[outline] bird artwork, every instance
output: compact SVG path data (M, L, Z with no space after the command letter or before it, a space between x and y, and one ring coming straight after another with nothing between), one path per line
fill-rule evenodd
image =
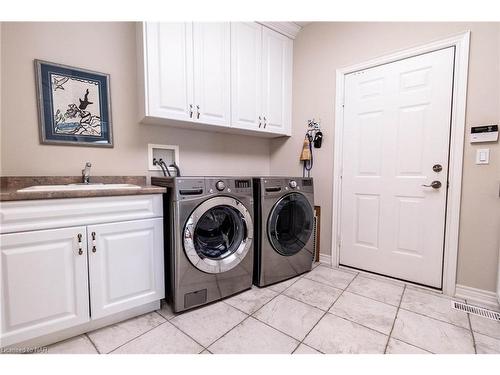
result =
M85 110L86 109L88 105L93 104L93 102L91 102L88 100L89 90L87 89L85 94L84 96L84 100L80 99L79 98L80 103L79 107L81 110Z
M69 80L69 77L64 77L64 76L60 78L59 79L55 77L53 79L53 83L54 91L59 90L57 89L65 90L63 85Z

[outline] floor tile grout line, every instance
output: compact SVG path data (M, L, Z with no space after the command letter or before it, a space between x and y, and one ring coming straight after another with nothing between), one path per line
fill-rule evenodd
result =
M472 328L472 325L470 315L468 312L467 315L469 325L469 329L472 337L473 345L475 353L476 355L477 353L477 349L474 332ZM468 303L466 299L465 302L466 303Z
M98 349L96 345L92 340L88 334L90 332L85 332L83 335L89 340L92 345L96 350L98 354L104 354L102 353L101 353L99 349Z
M332 307L340 298L344 292L358 276L360 274L358 273L354 275L354 276L348 284L337 297L332 303L330 306L318 320L313 326L306 334L302 340L299 343L292 353L296 351L300 345L304 343L304 341L319 323L328 313L328 312ZM322 352L322 351L310 345L307 345L323 354L326 354ZM306 345L308 344L303 344Z
M387 354L387 350L389 343L390 339L391 339L394 328L398 315L401 305L406 289L406 285L405 285L401 294L400 300L394 318L391 329L389 333L384 351L384 354Z
M354 292L350 290L346 290L346 292L357 295L358 296L363 297L369 299L373 301L379 302L385 304L389 306L396 307L398 307L398 305L391 304L365 295ZM403 291L405 288L405 286L403 286Z
M226 336L232 331L241 325L247 320L251 317L251 316L247 314L247 315L243 320L233 327L226 332L211 343L205 348L206 350L210 351L209 348L224 337ZM241 311L240 309L239 311ZM222 352L221 354L223 354Z
M129 340L118 346L112 350L103 354L110 354L114 352L118 349L140 337L153 330L168 322L166 319L165 321L152 328Z
M409 312L428 318L432 319L439 322L451 325L457 328L460 328L467 331L470 330L467 328L454 323L447 321L419 312L414 311L404 307L400 307L400 310L403 310Z

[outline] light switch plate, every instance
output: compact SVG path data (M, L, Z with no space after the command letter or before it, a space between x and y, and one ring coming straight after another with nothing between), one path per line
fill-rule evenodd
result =
M485 164L489 164L489 155L490 149L477 149L476 154L476 164L481 165Z

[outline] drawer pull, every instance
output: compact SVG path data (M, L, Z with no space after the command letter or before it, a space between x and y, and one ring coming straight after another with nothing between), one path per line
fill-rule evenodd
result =
M96 233L94 232L91 233L92 239L92 252L95 253L96 253L97 249L96 248Z
M78 234L77 237L78 241L78 245L79 251L78 249L78 254L81 255L83 254L82 245L82 234Z

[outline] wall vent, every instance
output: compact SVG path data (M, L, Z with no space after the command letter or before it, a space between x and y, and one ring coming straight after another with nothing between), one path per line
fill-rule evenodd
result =
M495 311L475 306L460 302L455 301L451 301L452 303L452 308L465 312L479 316L491 319L500 322L500 313Z

